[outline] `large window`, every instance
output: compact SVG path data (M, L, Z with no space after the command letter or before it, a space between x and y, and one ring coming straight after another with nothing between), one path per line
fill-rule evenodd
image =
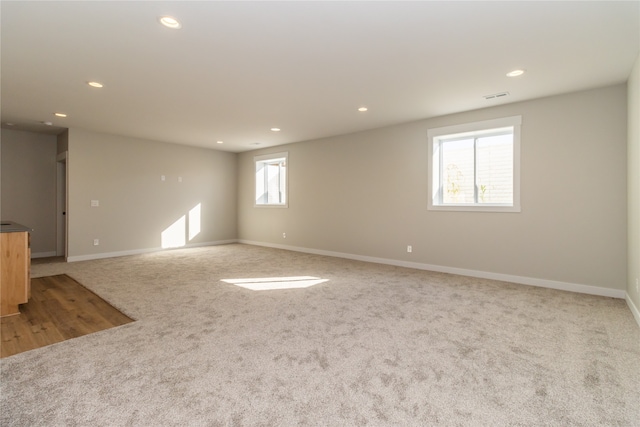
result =
M254 157L255 167L255 206L265 206L288 207L287 192L287 173L288 153L284 152L261 156Z
M428 130L429 150L429 164L431 168L429 175L429 190L428 209L435 210L490 211L520 212L520 196L519 192L520 180L519 166L520 160L520 132L521 116L505 118L432 129Z

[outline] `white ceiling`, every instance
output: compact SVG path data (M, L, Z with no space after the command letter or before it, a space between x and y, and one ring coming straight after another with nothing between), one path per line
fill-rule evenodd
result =
M1 122L15 124L11 128L54 132L69 127L237 152L370 129L424 118L625 82L640 51L640 2L484 2L281 2L143 1L59 2L1 1ZM170 30L157 23L160 15L172 15L182 22L182 30ZM482 96L508 90L511 96L487 101ZM506 78L507 71L523 67L527 72L519 78ZM93 89L85 83L90 80L102 81L104 89ZM68 118L56 118L54 112L67 112ZM356 111L361 105L370 108L365 114ZM269 131L278 126L282 132Z

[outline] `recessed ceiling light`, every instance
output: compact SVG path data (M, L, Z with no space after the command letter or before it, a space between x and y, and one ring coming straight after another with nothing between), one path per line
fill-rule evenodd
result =
M14 123L9 122L5 122L5 125L10 126L14 126Z
M182 26L180 22L176 19L170 16L163 16L159 18L159 22L163 25L168 28L175 29L180 29Z
M41 122L40 123L47 126L52 126L53 124L52 122L48 121L43 121Z
M274 128L269 129L274 132L278 132L282 130L281 129L276 127L272 127Z
M523 75L525 72L525 70L520 69L516 69L506 74L506 76L511 77L515 77Z
M103 88L104 85L101 83L94 81L91 81L87 82L88 85L95 88Z
M218 139L217 144L223 144L223 141L219 140Z
M58 117L65 118L67 117L67 114L59 112L57 112L53 114Z
M368 111L368 108L366 107L362 107L358 108L359 113L360 112L364 112Z

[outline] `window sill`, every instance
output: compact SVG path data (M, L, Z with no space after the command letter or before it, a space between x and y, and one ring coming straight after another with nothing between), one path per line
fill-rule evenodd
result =
M254 204L254 207L259 208L288 208L288 204Z
M517 213L521 212L520 206L516 206L492 205L482 206L456 205L429 205L427 210L438 211L449 211L472 212L485 212L508 213Z

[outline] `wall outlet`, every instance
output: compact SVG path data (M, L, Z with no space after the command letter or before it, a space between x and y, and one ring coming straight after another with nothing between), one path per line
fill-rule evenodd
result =
M407 252L410 253L412 252L412 247L413 246L409 245L407 247Z
M282 235L282 237L286 239L286 233L283 232Z
M99 207L99 200L91 200L91 207Z
M93 241L93 245L96 246L100 245L99 244L99 239L94 239Z

